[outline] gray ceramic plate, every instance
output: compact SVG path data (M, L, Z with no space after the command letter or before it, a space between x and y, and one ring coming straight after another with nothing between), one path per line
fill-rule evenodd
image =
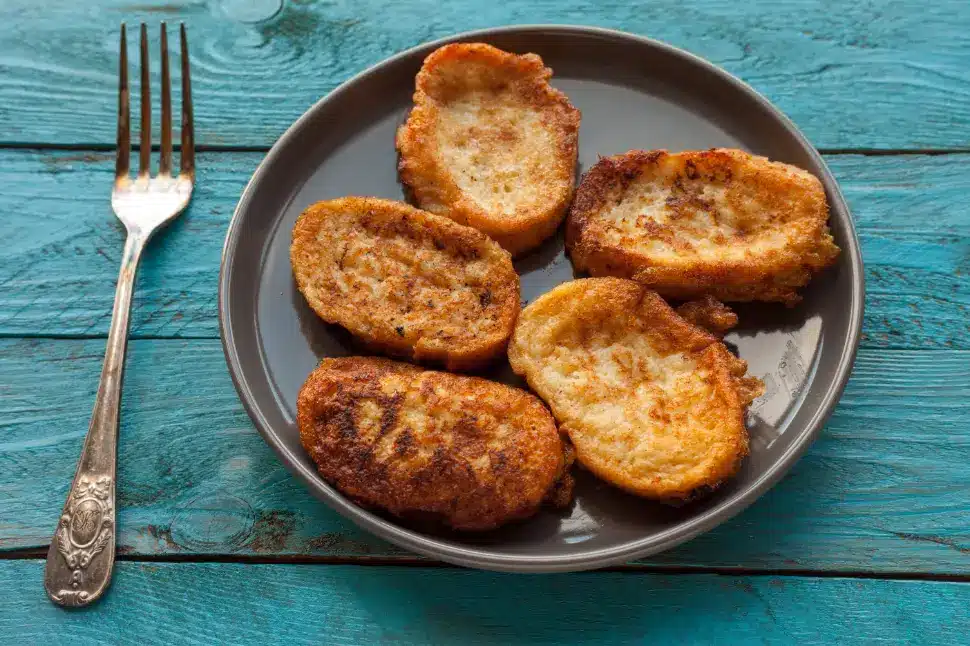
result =
M425 555L468 566L515 571L578 570L612 565L670 548L713 527L741 511L780 479L810 444L837 403L851 369L861 329L864 289L861 257L852 219L836 182L815 150L783 114L743 83L701 59L658 42L613 31L575 27L527 26L473 32L418 47L393 57L355 77L318 102L283 135L259 167L240 200L227 234L220 280L220 321L227 362L241 398L260 433L285 463L316 495L359 525L392 542ZM554 71L553 81L582 112L579 161L582 172L601 155L621 153L633 148L683 150L721 146L741 148L810 170L824 182L831 207L831 228L843 253L837 265L811 283L797 309L759 304L738 308L743 326L726 340L767 384L767 393L754 404L750 413L751 453L737 477L707 499L676 509L636 499L580 472L575 504L565 512L546 511L520 524L482 535L435 533L360 509L323 481L302 449L294 421L297 390L321 357L356 353L346 333L323 323L308 309L292 280L288 257L291 228L301 210L316 201L348 194L403 198L396 176L395 132L410 107L414 76L426 54L451 40L483 41L514 52L536 52ZM517 263L524 302L574 277L559 236ZM505 364L490 376L521 386Z

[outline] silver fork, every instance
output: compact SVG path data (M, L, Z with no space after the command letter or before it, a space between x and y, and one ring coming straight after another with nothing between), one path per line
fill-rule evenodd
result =
M158 176L150 176L151 128L150 81L147 30L143 22L140 33L141 85L141 124L138 175L133 179L129 177L130 129L127 47L125 24L121 29L116 172L111 201L114 212L124 225L127 232L102 371L91 420L70 491L48 552L45 573L45 588L52 601L63 606L84 606L100 598L110 581L115 557L116 512L115 491L120 400L132 295L139 259L147 242L157 230L180 214L189 203L194 183L194 139L187 42L184 24L180 26L182 99L180 173L174 177L172 172L171 89L166 25L161 24L161 140Z

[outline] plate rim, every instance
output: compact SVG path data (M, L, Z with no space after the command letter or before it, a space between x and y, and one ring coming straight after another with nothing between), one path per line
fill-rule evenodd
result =
M789 117L747 83L713 63L686 50L649 37L613 29L567 24L527 24L487 28L457 33L416 45L386 58L356 74L316 101L284 131L260 162L243 191L231 217L221 255L218 288L218 312L220 337L227 366L237 394L257 430L284 465L315 495L358 526L398 546L432 558L468 567L514 572L558 572L594 569L618 564L671 549L731 519L760 498L784 476L813 443L836 408L850 376L861 339L865 297L864 265L855 222L838 182L821 155ZM819 402L817 409L784 453L750 485L705 512L663 532L618 546L601 548L581 555L506 555L482 552L487 548L447 544L376 515L355 504L326 482L322 488L315 472L299 463L266 420L244 375L229 316L229 278L239 240L240 223L259 182L292 139L296 138L313 116L355 84L394 62L446 44L514 33L527 33L540 31L601 37L659 51L682 59L719 77L762 107L798 141L824 173L823 183L831 193L830 211L844 213L849 242L841 251L848 258L852 285L848 333L840 351L837 370Z

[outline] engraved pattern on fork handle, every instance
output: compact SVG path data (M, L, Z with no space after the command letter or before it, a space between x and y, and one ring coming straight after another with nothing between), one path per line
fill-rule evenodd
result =
M71 488L48 552L44 582L48 597L61 606L84 606L99 598L110 582L115 555L116 519L115 491L119 413L132 296L138 263L148 237L140 231L129 231L125 244L100 382L89 428Z

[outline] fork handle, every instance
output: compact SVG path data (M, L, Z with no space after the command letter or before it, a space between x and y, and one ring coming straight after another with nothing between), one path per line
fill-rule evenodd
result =
M47 555L44 584L49 599L62 606L83 606L91 603L100 597L110 582L115 555L116 514L115 503L117 448L120 402L132 297L139 260L148 238L142 232L128 232L116 292L103 367L90 423L71 487Z

